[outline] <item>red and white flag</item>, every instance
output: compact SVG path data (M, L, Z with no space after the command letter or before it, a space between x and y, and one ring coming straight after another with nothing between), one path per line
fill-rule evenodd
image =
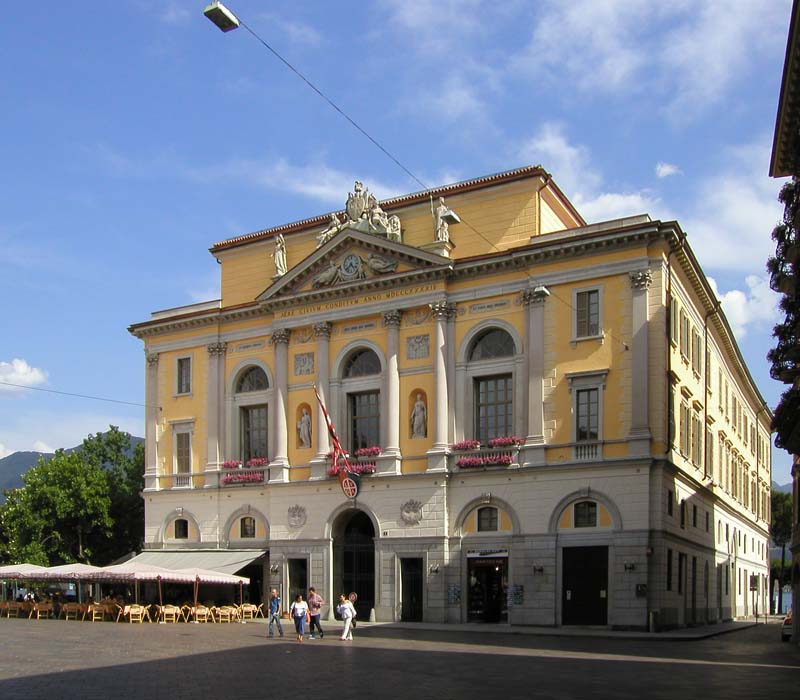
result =
M333 469L337 474L340 485L345 495L349 498L355 498L358 494L360 486L360 478L356 473L352 472L348 458L347 452L342 447L331 419L317 390L316 386L314 386L315 394L327 425L329 434L333 448L332 453L332 461ZM340 465L340 460L344 463Z

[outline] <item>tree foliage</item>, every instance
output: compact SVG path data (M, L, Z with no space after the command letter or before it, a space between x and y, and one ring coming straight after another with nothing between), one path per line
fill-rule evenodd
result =
M39 463L24 475L22 488L8 491L6 503L0 510L0 545L6 550L4 556L10 561L49 565L79 561L101 565L139 547L143 535L144 513L142 497L144 456L141 445L131 452L130 437L112 425L108 432L89 436L78 449L71 453L60 450L49 460L40 459Z
M771 496L771 515L770 534L775 545L781 547L780 568L777 577L782 586L785 579L785 569L784 565L786 544L791 540L792 532L792 498L790 494L773 490ZM781 614L781 597L779 596L777 613Z

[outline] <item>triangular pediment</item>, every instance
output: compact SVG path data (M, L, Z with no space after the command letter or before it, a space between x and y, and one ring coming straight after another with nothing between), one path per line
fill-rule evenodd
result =
M269 286L256 300L266 306L276 308L300 304L327 298L354 295L369 290L377 290L389 287L410 285L446 277L452 269L453 261L449 258L363 231L346 225L342 230Z

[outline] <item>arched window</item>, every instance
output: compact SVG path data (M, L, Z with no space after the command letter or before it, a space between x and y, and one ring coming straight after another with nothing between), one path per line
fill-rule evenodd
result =
M345 361L342 368L343 387L346 393L347 404L348 446L351 451L366 447L380 446L380 404L381 400L380 385L380 376L382 369L380 358L371 348L355 350Z
M347 361L344 370L344 378L351 378L380 374L381 370L381 366L380 361L374 351L366 349L353 353Z
M174 522L174 539L188 539L189 533L188 520L184 519L176 519Z
M468 370L473 379L473 437L483 443L493 438L514 435L513 387L514 385L512 361L515 353L515 342L507 331L497 328L490 328L480 333L473 342L467 355L470 365Z
M514 357L515 349L514 342L511 336L505 330L494 328L483 332L475 339L469 354L469 361Z
M268 381L265 371L259 367L251 367L242 374L237 382L236 393L242 393L266 390L268 387Z
M249 516L241 517L240 524L240 536L242 539L255 538L256 534L256 527L255 518Z

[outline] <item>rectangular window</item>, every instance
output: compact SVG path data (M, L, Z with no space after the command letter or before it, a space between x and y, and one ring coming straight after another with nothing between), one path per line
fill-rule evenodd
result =
M702 374L702 341L700 335L696 330L692 329L691 333L692 345L692 350L691 361L693 370L698 376Z
M190 486L191 476L191 463L192 459L191 450L191 432L187 431L177 432L173 432L174 438L174 486L179 487L186 487Z
M690 411L688 405L682 402L680 409L680 451L683 456L688 458L690 456L691 432Z
M594 337L600 335L599 300L599 290L590 290L576 293L576 337Z
M177 377L176 394L186 394L191 393L191 357L183 357L177 360Z
M240 413L241 423L241 458L243 462L256 458L267 458L267 439L268 435L267 410L267 405L243 406Z
M598 389L584 389L576 391L576 441L597 441L599 438L599 393Z
M679 552L678 557L678 584L677 589L679 594L683 594L686 559L686 555Z
M673 561L673 552L670 548L667 551L667 561L666 584L666 591L672 591Z
M683 499L680 503L680 527L685 530L686 524L686 503Z
M349 407L350 441L349 446L352 451L368 447L380 446L380 391L369 391L349 394Z
M692 523L693 527L697 528L698 518L698 509L696 505L692 505Z
M475 438L485 445L492 438L513 435L513 388L512 375L501 375L490 377L476 378L474 387L475 407Z
M684 359L688 360L690 356L690 322L688 317L682 309L680 312L680 352Z
M705 531L708 533L710 530L710 514L707 510L705 513Z
M679 306L675 297L671 297L669 310L670 316L670 339L673 344L677 345L679 341Z
M597 523L597 503L589 501L575 503L574 510L574 525L576 528L583 527L596 527Z
M670 488L667 492L667 513L669 516L673 516L673 512L674 496L673 492Z
M477 528L479 532L498 531L498 510L493 507L483 507L478 510L477 517Z

